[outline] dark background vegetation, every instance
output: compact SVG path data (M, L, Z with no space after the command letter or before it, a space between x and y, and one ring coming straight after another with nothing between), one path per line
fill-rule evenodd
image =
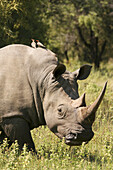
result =
M68 62L71 57L77 57L80 61L84 61L94 63L95 68L100 68L100 62L109 60L113 55L112 49L113 49L113 0L56 0L24 0L1 0L0 3L0 47L10 44L19 43L30 45L31 42L31 38L38 39L45 45L53 51L58 54L58 58L62 61L65 57Z

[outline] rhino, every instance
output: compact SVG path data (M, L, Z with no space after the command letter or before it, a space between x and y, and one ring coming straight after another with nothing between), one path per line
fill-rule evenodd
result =
M107 82L105 83L104 87L99 96L90 106L86 106L85 97L85 93L81 96L79 96L78 89L78 85L77 80L84 80L89 76L92 66L86 64L82 66L74 72L70 72L66 70L66 66L58 61L55 53L47 49L39 48L41 47L35 49L26 45L18 44L12 44L14 45L9 45L0 49L0 132L1 130L0 139L0 143L3 143L4 138L8 138L9 146L16 140L18 141L19 148L21 151L25 143L30 151L36 152L35 145L32 138L30 131L42 125L47 125L50 130L57 136L62 139L64 138L66 144L72 146L76 146L80 145L84 142L87 143L93 138L94 134L92 130L92 125L95 119L95 114L102 100L105 93Z

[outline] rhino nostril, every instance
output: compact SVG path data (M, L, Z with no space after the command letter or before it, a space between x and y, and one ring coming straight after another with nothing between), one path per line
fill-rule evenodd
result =
M77 139L77 133L73 134L71 133L67 135L66 138L66 139L70 140L74 140Z
M78 133L74 134L74 139L77 139L77 134Z

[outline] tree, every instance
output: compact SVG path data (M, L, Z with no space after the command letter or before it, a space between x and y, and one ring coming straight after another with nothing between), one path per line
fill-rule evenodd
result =
M93 0L83 1L85 2L79 0L79 5L74 1L72 0L72 4L73 3L78 15L77 15L78 17L76 27L77 28L79 37L86 49L87 48L91 57L90 57L92 61L95 65L95 68L99 68L101 60L106 48L107 44L109 44L109 43L113 37L113 30L111 26L112 20L113 22L111 15L110 17L111 10L109 4L110 6L110 1L105 0L101 1L100 0L96 1L97 0Z
M58 0L60 1L51 0L49 5L47 19L48 19L49 27L48 31L49 43L49 48L53 50L54 52L58 54L60 60L62 60L64 56L68 62L69 58L69 56L68 52L71 51L72 45L75 40L75 29L73 29L73 25L70 23L71 19L73 16L73 12L72 7L73 9L72 3L71 3L67 0Z
M0 3L0 39L1 39L0 43L0 47L2 47L5 45L15 43L21 43L25 44L30 45L31 38L35 38L40 39L44 42L47 42L46 35L46 31L47 33L48 25L46 21L45 23L45 16L44 11L46 7L46 5L42 5L47 2L46 0L42 1L44 2L37 0L38 1L32 0L33 1L27 0L1 0Z
M50 30L51 35L50 36L50 40L53 42L52 45L56 46L56 51L58 50L57 46L60 46L60 53L64 53L64 55L68 60L69 58L68 54L72 54L74 50L78 56L80 60L83 59L86 61L94 63L95 67L95 68L99 68L101 60L102 60L106 50L107 50L108 45L109 47L113 41L113 21L111 13L112 9L112 0L79 0L70 0L72 1L66 0L61 0L57 2L51 0L51 6L50 10L53 15L50 15L49 20L51 20L50 27L51 32Z
M16 33L12 31L11 26L13 21L12 17L12 13L14 12L18 13L19 7L19 3L16 3L15 0L11 1L5 0L6 1L2 0L0 2L0 41L1 39L0 43L0 47L1 47L9 43L9 41L16 38L17 36L17 34Z

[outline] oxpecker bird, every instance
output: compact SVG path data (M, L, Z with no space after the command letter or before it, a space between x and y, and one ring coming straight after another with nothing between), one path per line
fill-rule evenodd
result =
M40 40L36 40L37 44L37 46L45 49L47 48L40 42L38 41Z
M36 48L36 44L34 39L30 39L32 40L31 45L33 48Z

